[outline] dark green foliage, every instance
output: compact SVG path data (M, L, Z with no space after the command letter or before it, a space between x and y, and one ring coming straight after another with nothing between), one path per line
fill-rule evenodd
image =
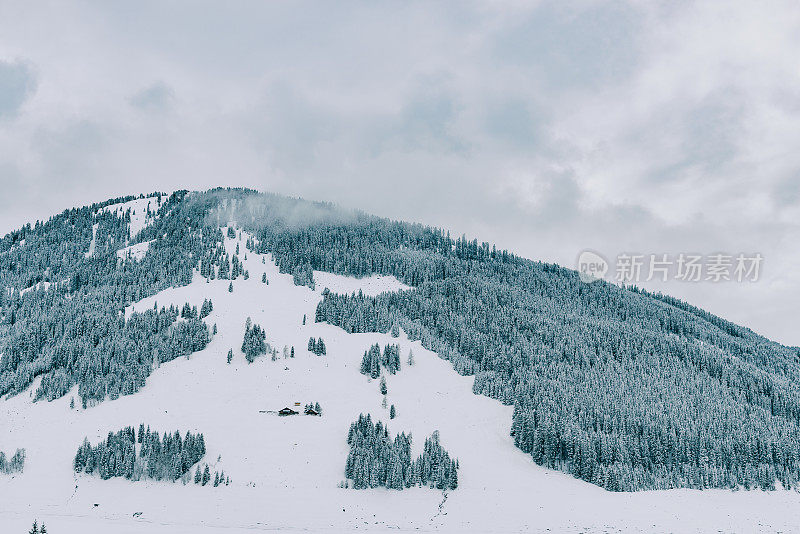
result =
M200 311L200 315L199 318L202 319L208 316L213 310L213 305L211 301L211 300L204 299L203 304Z
M186 320L176 322L178 311L177 307L163 308L157 312L151 309L141 313L133 313L127 321L120 317L95 317L95 325L104 327L104 337L76 337L82 326L76 317L76 324L70 326L76 329L69 340L63 340L53 346L54 353L64 359L57 360L60 365L44 375L34 398L51 400L62 396L67 393L76 381L79 385L78 392L84 401L99 402L108 397L114 399L121 395L132 394L142 387L155 364L167 362L203 349L210 340L206 324L196 318L187 303L183 312L189 311ZM30 345L30 340L14 339L11 344L21 348Z
M396 416L396 409L394 404L393 403L390 407L390 419L394 419Z
M308 346L308 350L318 356L326 355L326 347L323 338L316 339L312 337L309 339Z
M98 475L103 479L115 477L123 477L130 480L150 479L176 481L184 475L205 455L206 449L203 435L187 432L183 437L177 430L174 434L164 433L162 438L157 432L152 432L140 424L138 439L132 427L127 427L115 433L109 433L105 441L93 447L87 438L77 451L73 464L74 471Z
M319 402L314 403L307 403L304 407L304 413L307 415L322 415L322 410Z
M265 341L266 337L265 331L258 325L251 325L250 317L249 319L248 317L242 346L242 350L248 362L252 363L258 355L266 354L267 349Z
M233 358L233 352L231 348L228 352L227 357L227 363L230 364Z
M212 482L211 470L208 464L203 464L203 466L198 465L194 473L193 481L195 484L205 486ZM228 485L230 482L230 478L226 476L224 470L220 472L214 470L213 483L213 487L217 487L221 485Z
M380 381L379 388L381 394L385 396L388 392L387 386L386 382L385 377L382 376Z
M367 375L373 378L378 378L381 372L381 368L385 368L390 374L395 374L400 368L399 345L386 345L382 353L379 345L376 343L367 351L365 351L361 364L360 370L361 374Z
M362 414L356 422L352 423L348 435L347 441L351 448L346 462L345 477L352 480L354 489L381 487L400 490L413 486L428 486L444 490L457 489L458 460L452 460L447 452L440 445L438 432L434 432L432 436L426 440L423 453L418 459L411 459L411 436L400 432L393 440L389 437L389 429L380 422L373 424L370 416Z
M435 283L414 292L376 297L327 295L320 308L326 319L350 331L386 331L390 315L409 314L403 329L431 349L449 357L459 372L477 374L473 390L515 405L512 429L517 446L530 454L537 463L569 473L612 490L627 490L685 487L775 487L776 480L786 487L794 487L800 477L799 398L796 385L778 377L798 377L797 360L781 347L742 330L739 336L732 336L733 327L720 331L718 327L650 296L597 283L587 286L554 268L538 274L538 286L521 275L512 283L494 285L486 280Z
M10 474L21 473L24 468L26 454L25 453L25 449L17 449L11 459L7 460L5 453L0 450L0 473L5 474Z
M129 212L120 217L100 211L104 206L134 199L127 197L64 212L47 221L29 225L0 239L0 287L13 289L0 292L0 396L22 392L38 375L43 377L35 398L53 399L64 395L77 383L83 406L137 391L142 386L157 360L163 362L205 347L207 333L202 322L190 320L173 325L179 311L134 313L126 321L120 313L126 306L171 286L189 283L198 258L205 258L218 239L219 228L203 228L210 202L198 198L188 202L185 192L178 192L162 203L152 224L137 236L128 236ZM152 241L142 261L119 261L115 253L130 238L133 242ZM95 250L93 256L86 256L93 233L93 225L97 225ZM20 293L40 282L51 282L49 289Z

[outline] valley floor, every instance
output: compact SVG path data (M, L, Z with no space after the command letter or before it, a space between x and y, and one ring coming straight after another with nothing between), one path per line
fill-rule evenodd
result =
M384 334L350 334L327 324L314 324L314 311L325 287L345 293L361 288L368 292L403 289L401 284L388 276L358 280L316 272L317 290L294 286L290 276L280 274L271 259L248 252L249 280L236 280L231 294L226 279L207 282L199 276L188 286L168 290L136 304L130 310L189 302L199 307L205 297L213 300L214 310L205 322L218 327L218 333L204 351L159 366L141 392L83 410L69 408L73 393L53 402L31 402L30 391L0 402L0 449L9 454L20 446L28 450L24 474L12 477L0 475L0 533L26 533L34 519L46 522L49 533L237 533L285 530L342 532L404 530L458 532L800 532L800 494L791 492L681 490L614 494L560 473L541 468L515 447L509 434L512 408L471 392L473 378L458 376L448 362L414 342ZM107 480L72 473L72 458L85 436L95 444L110 431L142 423L160 431L203 432L208 450L204 463L231 476L232 485L217 487L146 481ZM438 428L444 447L460 461L459 488L444 495L441 491L417 488L402 491L341 489L349 426L363 411L388 424L391 432L412 432L414 453L419 454L425 438ZM387 378L389 403L396 405L398 417L390 422L377 382L358 373L363 352L375 342L401 344L402 371ZM265 328L268 342L279 351L275 362L267 354L248 365L240 350L246 317ZM295 403L320 402L324 416L278 417L274 412ZM324 337L328 355L319 357L306 350L309 337ZM295 347L296 358L283 358L282 347ZM415 366L405 364L409 350L413 350ZM232 252L238 240L226 239L226 247ZM231 365L225 362L230 348L235 352ZM270 284L260 282L265 271Z

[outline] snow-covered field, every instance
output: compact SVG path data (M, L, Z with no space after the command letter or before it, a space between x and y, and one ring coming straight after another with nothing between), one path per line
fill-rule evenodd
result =
M50 533L235 533L282 530L330 532L408 530L528 532L800 532L800 494L793 492L666 491L616 494L538 466L514 446L509 435L511 408L471 392L473 378L456 375L449 363L401 335L398 340L386 334L347 334L334 326L313 323L314 312L323 290L376 292L407 289L391 276L359 280L315 272L316 290L294 286L291 276L279 274L271 259L247 252L248 280L235 280L233 293L228 292L228 280L206 281L198 275L190 286L167 290L132 306L130 311L188 301L199 307L205 297L212 299L215 311L205 320L219 331L205 351L164 364L152 374L141 392L85 410L69 410L70 395L53 402L32 403L29 392L0 401L0 449L11 455L18 446L28 449L25 473L14 477L0 475L0 533L26 533L34 519L45 522ZM112 430L143 423L161 431L203 431L209 452L203 461L231 476L231 485L216 488L148 481L107 480L72 473L72 457L86 435L94 444ZM412 432L416 454L431 431L439 429L444 447L460 460L459 488L445 497L441 491L417 488L405 491L340 489L348 447L345 440L349 426L363 411L388 423L392 432ZM402 366L399 374L387 377L389 403L396 405L398 417L390 422L376 382L358 373L362 353L374 342L401 344ZM266 329L268 342L279 351L277 362L267 355L248 365L239 349L247 316ZM266 411L317 401L323 406L323 417L279 417ZM311 336L324 338L328 355L319 358L305 350ZM295 359L283 359L282 347L295 347ZM415 366L406 365L407 352L413 349ZM232 254L238 240L226 239L226 247ZM236 353L230 366L225 361L230 347ZM265 271L270 284L260 282Z

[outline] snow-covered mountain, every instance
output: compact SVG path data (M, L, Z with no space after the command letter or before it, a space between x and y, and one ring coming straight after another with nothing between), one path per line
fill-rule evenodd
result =
M658 341L677 339L711 347L689 355L701 360L719 352L746 383L746 370L761 381L760 397L773 399L772 420L759 412L763 402L747 398L727 374L706 368L671 386L708 395L721 411L710 418L726 428L742 410L754 418L734 422L755 432L761 417L783 441L762 436L770 450L753 449L774 491L744 490L762 483L741 479L734 489L710 489L729 485L720 465L738 462L736 452L719 459L713 430L700 431L708 456L697 460L707 489L687 489L692 479L673 478L682 489L625 492L602 489L610 483L578 472L561 459L555 468L519 439L529 422L520 390L541 384L514 376L513 395L489 379L503 370L488 361L505 349L476 336L458 346L429 326L441 308L399 308L421 291L429 303L441 297L431 288L451 279L423 274L429 270L448 272L456 263L436 264L425 235L333 209L238 190L116 200L72 211L5 237L0 248L2 385L0 405L0 451L25 450L24 470L0 475L0 532L27 532L34 520L45 523L50 533L113 533L397 530L501 532L710 532L798 531L800 496L792 488L797 435L795 415L797 355L699 310L634 292L614 304L648 336L652 309L636 314L640 302L687 319ZM456 489L407 483L402 490L379 487L355 490L344 474L350 451L348 428L363 413L389 427L389 437L411 433L411 458L423 456L425 439L437 432L443 449L459 462ZM123 428L142 424L157 432L203 433L204 457L178 480L107 478L74 470L73 460L85 437L94 446ZM640 396L630 381L631 398L650 411L653 423L670 429L682 424L657 384ZM374 346L399 345L400 369L394 373L380 367L380 379L361 372L365 354ZM510 255L460 240L435 253L493 265ZM623 469L646 474L646 460L601 457L629 453L622 447L598 454L599 470ZM257 325L265 331L264 347L248 360L242 349L246 325ZM341 228L380 226L383 243L355 243ZM307 227L328 235L316 253L292 264L286 254L306 254ZM551 306L561 297L556 266L545 266L543 279ZM230 478L229 484L194 484L195 470L202 466ZM484 344L485 362L467 365L467 343ZM634 374L650 360L627 362L617 354L617 372ZM765 346L781 364L778 371L754 360ZM602 332L607 326L585 295L576 293ZM136 325L163 310L149 334L141 339ZM554 323L553 330L527 331L528 338L562 335ZM405 257L422 266L418 271L396 268ZM303 415L307 403L320 403L321 415ZM324 354L310 350L311 339L324 339ZM607 390L598 386L597 397L617 391L610 376ZM607 428L603 434L623 441L627 434ZM450 273L461 285L473 283L464 273ZM724 402L724 387L735 392L736 402ZM162 340L143 352L143 338ZM543 350L524 359L557 357ZM521 315L501 318L520 328ZM283 417L276 412L287 407L301 413ZM461 337L480 332L464 323ZM191 325L205 323L202 340ZM659 478L642 476L641 489ZM611 286L602 298L625 291ZM685 345L667 345L662 351L685 349ZM533 365L509 357L509 365ZM207 300L213 309L197 316ZM600 359L603 348L599 343L592 358ZM519 287L531 284L520 274ZM187 331L195 338L175 339Z

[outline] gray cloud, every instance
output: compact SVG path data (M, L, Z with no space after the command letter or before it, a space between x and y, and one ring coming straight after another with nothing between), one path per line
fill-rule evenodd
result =
M537 73L539 80L545 87L558 90L589 89L632 75L639 65L641 48L639 44L643 27L642 14L627 2L609 1L576 3L542 2L534 9L514 23L497 38L494 51L498 61L511 62L525 69L529 69Z
M8 62L0 60L0 119L15 117L25 102L35 93L37 86L37 80L35 72L29 64L21 61Z
M175 97L174 92L171 87L163 82L157 82L152 85L139 91L129 98L131 105L142 110L154 112L166 112L171 106Z

